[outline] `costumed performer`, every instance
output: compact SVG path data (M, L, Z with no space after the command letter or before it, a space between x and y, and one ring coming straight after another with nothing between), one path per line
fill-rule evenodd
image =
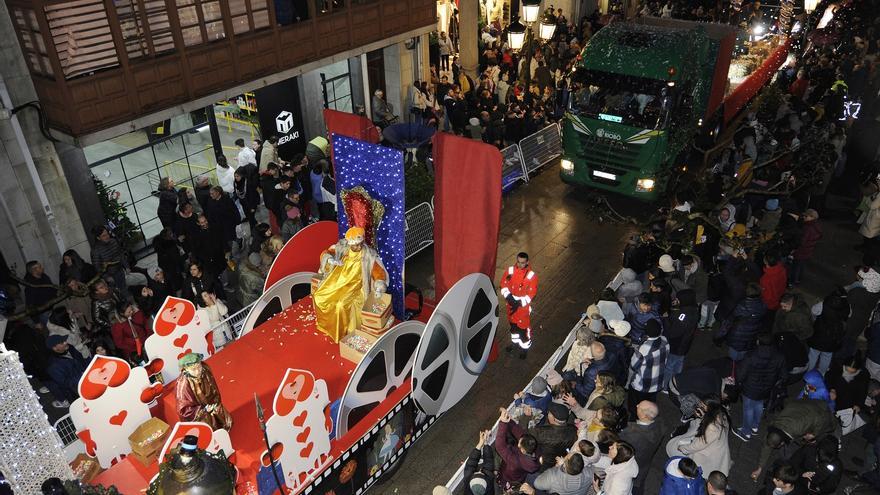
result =
M219 389L209 367L202 360L202 355L190 352L179 359L181 374L178 380L176 389L177 411L181 421L188 422L202 422L210 425L213 430L222 429L229 430L232 426L233 419L228 410L223 406Z
M314 309L317 317L317 328L336 342L361 325L361 313L364 303L374 290L379 297L386 292L389 276L376 250L364 244L364 229L360 227L350 227L343 238L321 254L319 271L323 276L313 294Z

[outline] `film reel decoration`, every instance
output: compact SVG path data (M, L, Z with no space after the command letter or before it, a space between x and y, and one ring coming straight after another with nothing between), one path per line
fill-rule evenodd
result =
M425 324L414 319L396 325L382 335L369 350L353 372L340 402L336 420L336 439L341 438L364 417L377 406L394 390L401 387L409 377Z
M440 301L427 324L419 345L412 374L412 393L418 407L428 415L439 415L460 401L472 386L486 365L498 323L498 301L492 281L485 274L475 273L466 276L457 282Z
M317 274L310 272L299 272L284 277L261 295L248 314L242 326L241 335L245 335L252 330L304 297L310 294L312 278Z

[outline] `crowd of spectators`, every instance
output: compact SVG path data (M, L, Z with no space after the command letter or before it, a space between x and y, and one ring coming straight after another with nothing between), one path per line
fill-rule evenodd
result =
M78 396L77 385L92 354L118 356L137 366L148 361L143 344L153 331L152 322L168 295L186 298L206 313L218 349L234 338L231 327L223 321L232 312L251 304L261 295L266 274L283 244L304 226L317 220L335 220L335 191L324 137L311 140L305 153L294 156L289 162L279 159L274 135L264 142L237 140L239 152L233 161L218 156L215 186L206 175L196 179L194 188L178 187L172 178L165 177L159 182L157 215L163 228L150 242L155 253L155 265L147 269L134 264L132 254L115 238L112 226L95 226L89 262L74 250L65 252L56 279L48 274L40 261L30 261L21 280L25 308L30 316L9 321L3 339L8 347L17 351L27 373L37 378L40 394L51 394L53 408L64 409Z
M877 248L880 187L876 156L854 160L855 148L847 137L859 127L846 105L860 104L863 120L876 117L880 75L875 69L879 48L872 2L866 5L822 3L812 17L800 19L812 29L830 7L837 18L823 29L805 30L801 47L779 72L767 93L776 95L776 104L754 104L728 145L699 179L676 189L671 206L625 246L621 271L588 309L569 352L553 369L536 377L524 391L515 395L512 408L502 408L493 442L486 431L468 459L464 472L465 494L727 494L731 493L830 494L839 489L844 472L840 454L841 437L860 428L868 443L861 473L848 473L864 485L880 489L880 407L880 252ZM815 304L809 304L803 290L817 245L823 241L823 219L828 211L827 190L833 185L859 205L851 218L864 239L862 262L847 285L836 287ZM731 442L760 442L758 459L737 459L738 464L747 464L755 486L730 486ZM645 5L641 14L723 21L714 9L670 3ZM659 423L658 394L666 394L680 411L679 426L670 432ZM718 356L693 356L691 345L701 332L711 335ZM646 479L657 457L664 459L661 485L646 486ZM756 2L742 7L754 11Z

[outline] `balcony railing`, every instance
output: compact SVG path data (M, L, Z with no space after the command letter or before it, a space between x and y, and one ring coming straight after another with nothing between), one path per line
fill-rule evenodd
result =
M434 24L436 15L434 0L5 0L42 105L51 126L73 136L84 135L279 72Z

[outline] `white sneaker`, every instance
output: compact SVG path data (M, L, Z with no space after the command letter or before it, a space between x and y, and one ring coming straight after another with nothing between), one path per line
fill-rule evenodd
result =
M48 387L42 386L38 389L38 393L43 394L47 394L51 391L47 388Z
M64 401L55 400L52 402L52 406L58 409L66 409L70 407L70 403L68 401L64 400Z

